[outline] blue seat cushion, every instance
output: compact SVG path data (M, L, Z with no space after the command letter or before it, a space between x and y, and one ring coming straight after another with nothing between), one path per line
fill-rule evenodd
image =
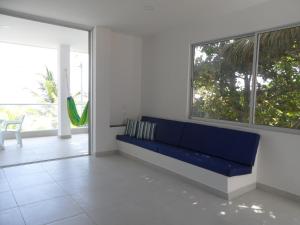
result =
M258 134L234 130L215 127L198 124L186 123L183 132L183 133L179 147L185 148L209 155L214 156L249 166L253 166L254 164L260 137Z
M158 146L158 153L186 162L217 173L230 177L239 175L250 174L252 171L252 167L244 165L227 160L216 157L211 156L197 152L177 147L162 144Z
M141 121L147 121L152 122L156 124L155 133L155 140L159 142L176 146L178 146L180 142L182 136L184 124L185 123L177 121L162 119L156 118L143 116Z
M117 138L118 140L138 146L161 154L166 156L171 157L202 168L230 177L233 176L248 174L252 172L252 167L240 164L227 160L216 157L211 156L197 152L181 148L165 144L157 142L138 139L124 135L118 135Z
M140 147L157 152L158 150L158 145L160 145L160 143L153 141L146 140L140 139L134 138L136 137L131 137L128 135L117 135L116 139L127 143L133 144Z

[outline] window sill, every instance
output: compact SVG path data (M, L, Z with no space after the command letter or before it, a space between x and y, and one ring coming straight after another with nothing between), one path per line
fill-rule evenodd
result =
M240 130L244 130L252 132L256 132L261 130L263 131L267 131L281 133L289 134L300 135L300 130L296 129L284 128L267 126L265 125L256 125L230 121L220 120L202 118L198 117L194 117L190 116L188 119L191 121L196 122L207 125L215 126L223 128L236 129Z

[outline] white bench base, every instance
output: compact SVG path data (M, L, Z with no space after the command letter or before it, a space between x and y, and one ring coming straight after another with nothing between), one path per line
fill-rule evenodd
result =
M256 166L253 167L253 172L250 174L238 176L230 177L225 176L191 164L166 156L141 147L117 140L119 152L144 161L156 166L167 170L193 182L196 183L206 190L223 198L230 200L256 188Z

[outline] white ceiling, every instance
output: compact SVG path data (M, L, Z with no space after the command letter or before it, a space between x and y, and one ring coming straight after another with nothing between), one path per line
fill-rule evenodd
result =
M272 2L281 2L287 4L295 3L299 5L300 0L25 0L0 0L0 8L8 9L29 14L46 17L91 26L100 25L109 27L115 30L141 35L147 35L156 33L175 26L216 19L219 19L228 15L245 10L264 7L267 11Z
M88 32L80 30L47 24L13 17L0 14L0 42L12 43L19 44L50 48L57 48L61 44L66 44L70 45L72 51L77 51L87 53L88 51Z
M154 34L167 29L178 26L183 26L194 23L202 23L211 20L221 20L226 17L232 17L236 14L242 15L245 13L260 11L259 16L262 18L274 13L274 8L278 9L282 8L283 12L287 9L300 9L300 0L0 0L0 10L5 9L58 20L85 25L91 27L97 25L107 26L115 30L144 36ZM253 17L254 20L259 18Z

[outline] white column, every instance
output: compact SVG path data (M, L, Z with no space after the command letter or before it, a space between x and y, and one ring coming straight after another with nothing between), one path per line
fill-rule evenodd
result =
M92 150L95 155L100 154L104 152L112 150L111 143L115 141L115 135L111 135L110 122L110 73L111 61L110 57L111 53L111 32L109 29L97 26L93 32L93 74L92 113L92 134L93 148Z
M68 116L67 107L67 97L71 94L69 93L70 87L70 46L68 45L60 45L58 51L58 136L62 138L70 138L71 136L71 132L70 121Z

